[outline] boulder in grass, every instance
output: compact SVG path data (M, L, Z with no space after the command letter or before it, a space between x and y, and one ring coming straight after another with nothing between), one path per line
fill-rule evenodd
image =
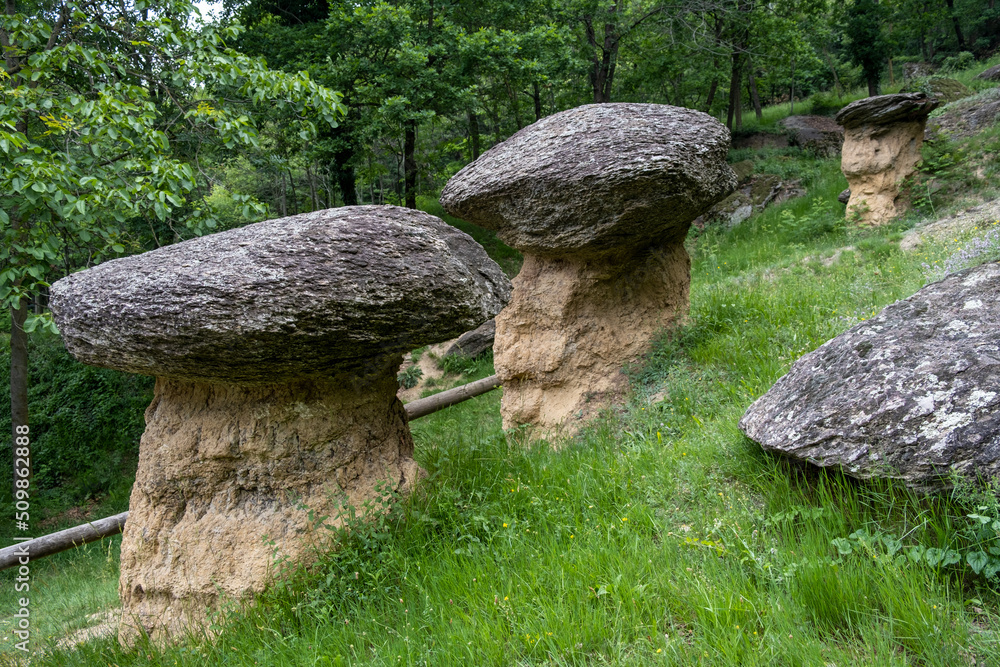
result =
M356 205L263 222L112 261L67 277L51 286L51 306L69 352L85 363L157 376L153 402L147 410L137 473L122 543L120 593L125 619L119 637L125 643L144 633L156 639L175 637L203 623L222 597L249 599L270 581L277 558L298 565L312 560L333 534L317 527L318 516L337 526L343 503L361 510L393 493L406 494L420 474L403 406L396 397L396 375L404 350L449 339L494 316L509 298L510 286L502 271L470 237L425 213L397 207Z
M987 69L975 77L981 80L996 82L1000 82L1000 64Z
M445 357L459 356L469 358L474 358L492 349L494 341L496 327L495 320L491 319L481 325L477 328L462 335L455 342L445 353Z
M748 409L738 424L743 432L766 449L823 467L833 467L859 479L893 478L925 494L949 489L953 474L970 480L995 479L1000 473L1000 286L1000 263L994 262L951 275L890 306L875 317L856 326L798 360L788 373Z
M844 130L831 118L825 116L809 115L802 116L791 116L780 121L779 125L786 129L790 137L790 144L824 157L832 157L840 155L844 137Z

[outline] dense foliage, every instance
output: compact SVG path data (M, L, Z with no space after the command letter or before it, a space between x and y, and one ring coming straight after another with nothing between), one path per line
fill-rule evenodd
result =
M375 202L413 205L417 194L433 195L454 172L492 145L546 114L590 102L647 102L672 104L707 111L738 130L751 112L761 121L763 106L798 101L829 90L835 98L821 110L835 112L847 90L865 85L872 94L882 85L902 83L906 64L917 61L947 68L989 55L1000 43L1000 11L993 0L780 0L768 3L753 0L509 0L488 3L399 0L333 1L327 11L310 0L226 0L226 21L239 19L248 27L236 47L289 71L307 69L316 80L344 92L348 113L341 125L317 142L299 142L278 123L267 127L267 150L222 161L217 188L228 193L249 185L257 197L282 215L332 205Z
M57 337L37 334L29 338L31 385L29 389L33 451L37 463L33 472L36 489L34 500L35 515L40 519L49 511L55 511L97 500L109 500L113 512L127 509L128 497L136 469L139 438L145 426L143 415L152 397L152 379L83 365L75 361L66 351ZM0 407L0 432L10 433L10 405L4 402ZM0 453L0 470L10 470L10 448L3 448ZM9 372L9 356L0 353L0 378ZM9 495L8 484L0 487L0 496Z

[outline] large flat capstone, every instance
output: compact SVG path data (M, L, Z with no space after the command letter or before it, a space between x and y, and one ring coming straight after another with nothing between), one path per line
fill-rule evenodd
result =
M741 431L767 449L824 467L837 467L857 478L889 477L901 480L911 487L926 493L946 489L953 472L970 479L996 477L1000 472L1000 265L994 262L951 275L884 309L879 315L856 326L798 360L789 372L749 408L739 423Z
M649 245L683 241L692 220L736 188L736 176L725 161L731 139L728 130L711 116L692 110L657 104L591 104L554 114L528 126L482 155L451 178L441 194L441 203L452 215L496 231L505 244L541 257L584 256L631 250Z
M435 217L415 210L389 206L359 206L325 210L260 223L172 245L136 256L111 261L56 282L52 289L51 304L68 350L81 362L130 372L203 381L238 383L275 383L366 367L370 361L459 335L492 318L509 299L509 281L474 240Z

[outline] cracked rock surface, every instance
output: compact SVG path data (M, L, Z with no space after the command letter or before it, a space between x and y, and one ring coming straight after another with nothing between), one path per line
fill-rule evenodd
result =
M692 220L735 189L736 176L726 162L730 141L729 131L710 115L688 109L656 104L619 103L586 105L548 116L513 135L458 172L443 189L440 202L453 215L495 231L505 243L528 254L547 257L578 257L627 252L656 243L684 240Z
M824 467L837 467L857 478L887 477L899 479L918 491L929 493L947 489L952 472L971 479L996 477L1000 472L1000 322L1000 263L994 262L951 275L884 309L879 315L856 326L798 360L789 372L749 408L738 424L743 432L766 449Z
M143 254L110 261L58 281L52 288L52 307L68 351L84 363L140 374L250 384L314 377L351 367L363 370L372 359L455 337L491 318L509 299L509 281L481 247L465 234L429 214L394 206L351 206L276 219L167 246Z

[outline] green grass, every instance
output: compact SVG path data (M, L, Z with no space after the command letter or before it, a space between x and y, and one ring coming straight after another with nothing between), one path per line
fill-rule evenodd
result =
M956 248L926 243L917 254L901 253L896 243L915 215L878 230L855 230L839 222L843 209L829 203L844 185L836 164L786 151L757 156L761 169L782 169L808 180L811 195L767 211L731 231L711 229L692 240L691 324L657 342L646 361L630 370L635 391L628 405L607 413L556 451L501 432L497 391L413 423L419 463L430 473L418 492L372 523L355 523L338 552L262 594L255 607L233 617L214 641L194 640L178 647L121 649L113 640L93 641L73 652L53 651L36 662L55 665L652 665L956 665L1000 662L996 625L1000 599L993 583L976 576L962 563L936 567L911 562L902 555L908 547L957 548L971 499L919 499L892 483L864 484L765 455L735 428L740 415L802 354L921 286L926 279L922 263L943 262ZM67 596L95 569L112 567L93 555L66 559L36 579ZM53 598L40 598L34 608L44 636L73 615ZM113 601L114 581L108 580L96 606ZM854 549L845 555L834 544L853 535ZM472 374L491 372L482 361Z

